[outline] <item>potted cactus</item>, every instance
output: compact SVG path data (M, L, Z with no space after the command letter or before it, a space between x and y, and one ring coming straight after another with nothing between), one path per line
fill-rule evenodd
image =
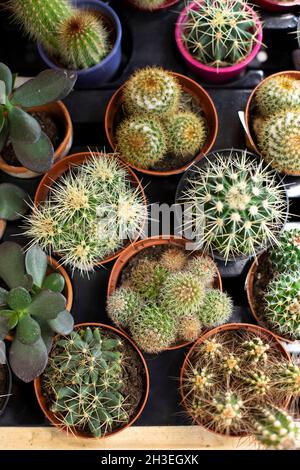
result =
M294 367L287 352L276 338L270 332L254 325L240 324L222 325L201 336L186 356L181 372L180 387L183 405L194 422L217 434L241 437L250 435L255 436L260 443L268 448L292 448L296 447L297 429L296 425L285 410L289 403L292 391L299 378L299 374L289 374ZM281 388L283 378L288 376L293 378L285 390ZM278 418L279 425L275 424L274 416Z
M299 0L255 0L252 2L260 6L264 9L268 11L281 12L283 13L288 11L294 8L299 7Z
M13 372L24 382L30 382L44 370L48 361L48 353L52 344L52 339L55 333L68 334L73 328L73 317L67 310L67 300L62 292L65 292L68 298L68 307L71 308L72 290L70 282L64 270L56 270L52 262L38 246L30 248L25 255L18 244L10 242L0 244L0 277L1 281L0 298L0 346L3 363L4 350L4 339L9 333L14 335L10 337L12 343L9 349L9 362Z
M14 83L15 79L8 67L0 62L0 169L9 175L21 178L30 178L46 172L51 168L53 161L61 158L67 154L72 144L72 124L68 111L60 100L66 97L73 88L76 78L74 73L63 71L45 70L37 76L15 89Z
M300 71L285 71L269 76L255 88L248 100L245 113L245 119L250 148L259 154L277 170L285 174L300 175L300 146L298 145L300 137Z
M28 207L27 200L28 196L26 192L22 189L14 184L8 183L1 183L0 186L0 240L4 233L6 226L6 221L13 221L17 220L24 215L27 211Z
M205 80L217 83L232 79L243 71L256 56L262 44L262 25L257 14L245 0L197 0L188 3L178 18L176 26L176 40L178 48L189 68Z
M139 241L125 250L118 259L114 266L109 280L108 291L107 311L110 318L118 327L127 330L135 342L143 351L151 354L160 352L166 349L178 349L196 340L204 328L209 328L228 321L232 311L232 303L230 298L221 291L222 285L217 266L210 257L204 255L200 252L189 253L186 249L186 240L172 237L166 238L150 238Z
M135 8L141 10L152 12L161 10L167 8L174 5L180 1L178 0L127 0L127 2Z
M147 174L157 176L168 176L185 171L192 161L198 161L210 150L214 143L217 134L218 122L217 113L214 105L208 94L195 82L189 78L179 74L167 71L158 67L147 67L136 71L112 97L106 109L105 120L106 135L112 148L117 151L121 158L133 168Z
M41 376L35 380L35 392L40 405L50 422L60 429L78 437L97 438L110 436L125 429L136 421L144 409L149 394L149 375L146 363L140 352L127 336L121 332L107 325L94 323L76 325L73 332L67 337L58 336L55 340L50 356L48 366Z
M119 161L114 155L102 153L83 153L69 156L56 164L42 180L37 190L33 209L26 222L25 234L31 239L33 244L38 244L49 253L53 252L59 254L62 263L70 267L73 272L76 268L83 274L88 274L97 265L101 265L117 257L127 244L136 239L142 231L147 217L146 202L142 186L133 172Z
M275 244L287 218L288 207L286 192L278 175L272 170L263 164L262 160L245 150L228 149L207 155L205 159L192 167L182 178L177 189L176 199L177 203L187 204L187 218L182 229L193 231L193 238L199 247L212 253L216 257L226 262L238 259L246 259L257 254L271 244ZM192 217L188 216L191 211Z
M246 286L248 299L251 310L254 316L259 323L272 331L284 341L292 341L300 339L300 301L299 297L300 281L300 229L293 229L284 231L280 239L278 246L263 253L259 257L256 263L251 265L247 278Z
M99 0L47 0L47 3L43 0L11 0L10 5L14 17L31 37L38 42L38 49L41 56L48 67L55 69L66 68L77 72L78 78L76 86L83 88L95 88L112 78L118 70L122 59L121 46L122 30L120 20L112 8L105 3Z

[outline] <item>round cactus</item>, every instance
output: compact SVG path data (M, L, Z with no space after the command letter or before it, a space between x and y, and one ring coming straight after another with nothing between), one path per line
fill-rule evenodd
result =
M116 138L118 151L127 162L142 168L150 168L164 158L167 151L167 139L165 131L158 119L153 117L141 116L131 117L124 120L117 129Z
M191 257L189 261L187 266L187 270L196 276L199 280L201 282L206 286L211 286L216 275L218 270L216 263L208 256L203 255L201 256L195 256Z
M163 283L166 279L168 274L168 271L154 260L145 258L138 261L131 271L130 276L130 281L129 281L131 288L137 292L146 299L156 298L159 296L161 287Z
M186 382L186 386L187 384L194 392L201 391L201 392L205 391L210 388L215 384L214 374L210 371L208 367L203 367L201 370L193 369L191 375Z
M300 109L282 111L262 121L257 131L257 138L258 146L264 159L271 164L273 168L286 173L293 172L300 172Z
M271 281L268 285L267 291L265 295L266 306L265 311L265 316L268 321L280 334L287 335L295 339L300 339L300 272L298 271L294 273L283 273Z
M276 365L273 372L273 376L274 388L283 392L291 394L298 397L300 396L300 368L298 365L291 363L282 363Z
M227 294L220 291L216 289L208 290L205 296L203 304L197 312L198 317L204 326L211 327L219 325L225 323L230 317L232 313L233 308L233 304L231 298Z
M148 67L139 70L134 73L125 84L124 93L125 109L131 114L143 113L159 115L159 118L177 111L181 94L180 86L175 76L161 68L155 67Z
M166 0L132 0L132 3L136 5L138 7L142 9L152 11L156 9L164 4Z
M107 312L110 319L114 322L116 326L123 328L128 328L131 321L137 310L142 303L142 300L138 294L129 288L124 287L120 287L112 293L107 302Z
M183 249L182 249L175 247L171 247L166 250L163 253L160 259L160 264L171 273L180 271L184 269L186 265L187 261L187 257Z
M259 408L254 419L253 424L255 431L255 437L264 447L271 449L286 450L295 448L298 434L299 434L297 426L291 417L285 411L275 407L268 408Z
M271 250L270 255L271 260L275 271L281 273L291 271L289 272L294 272L300 269L300 229L293 229L291 230L284 231L279 241L279 245L275 248Z
M170 146L170 152L176 156L185 158L193 156L200 151L206 141L207 133L207 126L205 118L188 111L174 114L167 122Z
M271 387L272 386L270 377L264 372L259 370L257 371L249 371L246 376L242 376L242 380L244 381L245 385L250 392L257 396L264 396L270 391Z
M265 116L272 115L284 109L288 109L300 107L300 80L297 80L287 75L281 75L277 76L271 77L259 87L255 95L255 102L260 113Z
M270 348L269 344L263 342L261 338L259 337L254 337L242 343L242 351L241 353L242 357L252 362L257 363L261 361L266 361L268 357L268 352Z
M186 315L182 317L181 316L178 326L177 334L178 334L179 339L189 342L194 342L200 335L202 328L201 322L199 320L196 315Z
M243 401L239 396L232 392L228 391L223 394L217 394L212 403L212 418L215 423L218 430L223 431L234 430L234 428L240 426L240 422L243 418Z

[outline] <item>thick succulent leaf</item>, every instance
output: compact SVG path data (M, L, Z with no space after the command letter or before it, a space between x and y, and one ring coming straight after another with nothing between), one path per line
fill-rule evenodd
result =
M0 63L0 80L4 82L6 87L6 93L8 96L12 92L13 82L13 78L12 74L10 70L4 63Z
M13 310L7 309L1 309L0 312L0 318L3 318L7 320L8 322L8 320L15 312Z
M10 134L12 141L17 142L31 144L38 142L41 136L41 129L40 125L37 120L33 118L30 114L22 110L21 108L14 107L9 110L8 117Z
M0 186L0 218L11 221L19 219L23 215L27 212L28 206L26 203L27 194L23 189L13 184L9 183L2 183Z
M25 271L24 255L21 248L17 243L11 242L5 242L0 245L0 276L8 287L12 289L19 286L23 286Z
M36 143L29 143L19 142L12 140L13 147L16 155L21 164L28 169L37 173L45 173L52 167L54 156L54 151L53 146L50 140L47 135L42 131L40 138Z
M60 312L56 319L52 320L48 320L48 323L52 330L59 334L66 335L68 335L73 330L74 324L74 319L72 315L66 310L65 310L61 312Z
M0 339L0 364L4 365L5 363L6 365L6 347L4 341L1 341Z
M29 345L35 343L41 336L41 331L40 326L37 321L30 317L30 315L25 315L19 320L18 325L16 331L16 337L21 343Z
M64 288L65 284L65 282L64 278L61 274L57 273L53 273L49 275L48 275L45 280L42 286L43 288L48 289L54 292L62 292Z
M27 309L27 308L31 303L31 297L28 291L22 287L16 287L10 291L7 297L7 302L9 306L12 310L19 311Z
M51 69L43 71L37 76L24 84L17 89L12 96L11 103L15 105L20 105L25 108L29 108L34 106L38 106L65 98L70 92L72 90L77 78L76 73L65 70L53 70Z
M8 291L1 287L0 288L0 307L7 305L7 297Z
M22 344L17 338L15 338L10 349L9 358L10 365L15 375L22 380L27 383L32 381L44 371L48 361L48 356L46 347L41 337L36 343L29 345Z
M7 321L8 326L9 330L9 331L14 329L18 324L19 320L18 314L17 312L11 311L12 312L10 316Z
M47 255L43 251L39 245L35 245L30 248L26 254L25 259L25 264L27 273L31 275L33 280L34 285L39 286L37 287L42 287L43 282L46 274L47 268Z
M0 79L0 105L2 105L6 104L6 89L5 82Z
M44 342L46 346L48 355L52 347L53 342L54 332L48 323L48 321L43 319L39 317L35 317L35 319L39 325L41 330L41 335Z
M55 319L59 313L65 310L66 304L66 299L62 294L50 291L51 290L43 290L38 294L36 295L28 309L28 314L48 320Z
M9 328L7 323L7 319L3 318L0 317L0 340L3 340L7 335L9 331Z
M6 118L2 126L2 128L0 134L0 153L6 144L9 132L8 127L8 123Z

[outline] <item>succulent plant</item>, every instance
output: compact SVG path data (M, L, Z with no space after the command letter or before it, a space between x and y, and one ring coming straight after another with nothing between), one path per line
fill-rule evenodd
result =
M191 315L184 315L184 316L180 318L180 320L178 324L177 332L179 339L185 341L190 342L194 342L200 335L202 329L202 325L199 319L195 314L193 315L189 314Z
M108 154L100 153L90 155L86 162L79 167L75 167L59 178L50 188L48 200L38 206L34 206L32 214L28 216L25 228L25 234L32 240L32 244L40 244L44 250L60 253L63 263L84 273L93 269L96 263L101 262L105 257L110 256L123 246L125 241L134 239L140 231L143 225L147 214L141 189L133 187L129 178L127 170L114 156Z
M210 390L215 384L215 379L214 375L211 370L207 367L203 367L202 369L194 369L191 371L191 375L187 378L186 383L191 389L192 390L197 393L199 391L201 392L206 391L210 391Z
M14 373L25 382L30 382L45 369L48 359L48 352L51 347L53 337L55 333L68 334L73 328L73 318L66 309L66 299L61 293L64 287L64 279L59 273L53 273L47 276L47 255L37 246L33 247L24 255L21 248L17 243L5 242L0 245L0 277L5 284L7 288L1 288L0 295L0 331L0 341L11 331L16 331L9 353L9 362Z
M286 450L295 448L299 432L296 424L290 416L283 410L273 406L271 407L262 407L257 410L256 416L254 419L253 424L255 431L255 437L264 447L271 449Z
M264 342L263 342L261 338L257 336L243 342L242 345L242 357L251 362L255 363L262 362L260 361L266 362L268 358L268 352L270 349L270 345Z
M132 0L133 4L142 9L151 11L156 9L164 4L166 0Z
M274 388L279 391L283 391L284 393L291 394L295 397L300 397L300 368L298 364L288 363L282 362L275 365L273 372L272 377L274 384Z
M206 65L217 68L227 67L238 63L246 59L251 52L258 39L258 28L253 13L244 0L196 0L191 8L188 9L186 20L182 30L182 39L185 46L192 56L200 62Z
M130 287L141 295L144 299L153 299L158 298L163 282L167 279L168 271L162 266L154 260L146 258L140 260L133 268L130 275Z
M11 221L17 220L27 212L28 206L26 202L28 196L26 192L21 188L16 185L9 183L0 183L0 219Z
M107 304L107 312L109 317L115 324L117 326L121 328L128 328L131 322L134 315L138 310L139 306L144 302L137 293L131 289L126 287L121 287L116 289L108 299Z
M187 266L187 270L196 276L200 282L201 282L206 286L211 286L216 275L218 271L217 265L209 256L203 255L198 255L190 258Z
M270 116L285 109L300 108L300 80L297 80L287 75L279 75L277 76L271 77L259 87L255 95L255 102L260 113L265 116Z
M256 396L264 397L271 389L273 385L269 376L265 372L260 370L255 371L249 370L244 376L242 373L242 379L250 392Z
M244 404L240 397L235 393L231 391L227 391L224 393L220 393L215 396L212 401L211 406L211 418L215 423L217 430L224 432L235 429L235 427L240 427L240 422L243 418L243 410Z
M237 256L254 256L257 251L277 242L278 234L285 220L287 208L284 187L276 179L276 173L264 166L262 161L258 162L245 151L241 152L232 150L229 155L216 154L202 166L194 168L191 176L187 181L185 192L181 195L180 202L189 204L189 213L193 212L192 217L188 217L183 229L192 229L199 244L206 250L212 250L220 254L226 261Z
M129 421L129 399L122 390L124 377L123 372L126 356L122 350L122 340L109 337L98 328L87 328L78 329L72 332L69 337L62 338L57 340L48 365L41 379L43 388L47 390L48 396L54 398L51 410L61 422L62 426L70 430L74 429L96 437L104 436L110 433L116 426Z
M202 304L197 312L198 318L204 326L211 327L219 325L227 322L231 315L233 310L233 304L231 298L227 294L220 291L216 289L211 289L206 292L204 300L203 305Z
M200 351L204 358L205 358L209 360L214 360L220 357L223 353L223 346L221 342L217 342L219 341L215 338L211 338L213 339L208 339L203 342L200 346Z
M161 117L170 115L178 109L181 92L178 82L175 76L169 72L158 67L147 67L138 70L132 75L126 83L124 89L124 95L125 107L129 114L135 114L145 113Z
M53 146L49 138L41 129L40 125L37 121L30 113L30 108L37 106L44 105L65 98L71 91L77 78L75 73L59 70L46 70L42 72L36 77L25 83L16 89L14 89L14 79L12 74L8 67L4 64L0 62L0 153L8 143L11 143L16 156L20 163L28 169L38 173L45 173L51 168L54 156L54 151Z
M294 339L300 339L300 271L293 273L283 273L269 282L265 296L266 308L265 306L264 315L267 320L280 334L289 336Z
M157 118L145 116L133 116L122 121L118 128L116 133L117 149L120 154L127 162L143 168L150 168L164 158L167 151L167 138L165 130Z
M231 374L238 373L240 370L240 366L241 362L239 357L231 353L229 353L221 357L221 366L226 376L230 376Z
M198 116L194 113L190 111L175 113L167 122L169 139L170 144L169 145L170 152L176 156L185 158L196 155L196 153L200 151L206 141L207 135L207 124L205 118L201 116Z
M170 247L162 253L160 260L160 264L168 271L172 273L180 271L182 271L185 267L187 263L187 257L184 250L176 247Z
M300 148L299 144L300 134L300 108L296 109L284 110L277 113L276 114L261 121L257 131L257 140L259 149L264 159L271 164L273 168L286 173L300 171Z
M280 238L278 246L270 251L270 257L275 271L281 273L290 271L294 272L300 269L300 229L291 229L283 232Z

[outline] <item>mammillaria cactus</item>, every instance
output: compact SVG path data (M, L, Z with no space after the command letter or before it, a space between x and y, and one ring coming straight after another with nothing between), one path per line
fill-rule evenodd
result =
M203 255L197 255L199 256L194 256L190 258L187 267L188 271L197 276L198 279L206 286L212 285L214 279L217 273L218 269L216 264L209 256Z
M270 348L269 344L263 342L261 338L257 336L250 339L242 343L243 357L250 361L250 362L257 363L261 361L265 362L268 358L268 352Z
M207 126L206 121L203 116L198 116L191 111L177 113L167 121L169 140L170 144L169 145L170 150L175 156L179 156L184 158L195 155L199 151L200 151L204 144L207 136Z
M256 43L258 35L258 28L252 11L247 7L247 3L243 0L196 0L192 8L188 9L187 16L182 33L182 39L187 49L194 58L203 64L217 68L226 67L236 64L247 58Z
M284 188L281 183L277 182L275 173L249 155L247 151L237 151L233 150L228 154L215 154L202 165L193 169L191 176L187 178L185 191L179 198L180 202L189 204L193 211L193 215L185 224L185 228L195 228L197 241L207 250L211 250L220 254L226 261L237 256L254 256L257 251L277 242L278 233L285 219L287 209Z
M136 266L132 269L130 277L130 287L137 292L146 299L158 298L162 285L166 278L168 273L166 269L154 260L148 259L146 258L139 261Z
M171 313L179 318L183 315L190 313L191 314L198 312L199 309L203 303L205 295L205 287L198 281L197 277L190 273L182 272L172 274L172 275L167 278L161 290L160 294L162 307L164 311Z
M291 393L295 397L300 397L300 369L299 365L291 363L280 363L275 365L272 376L274 383L274 388L277 390L282 391L286 393Z
M176 272L180 271L184 269L187 263L187 257L184 251L184 250L174 247L170 247L172 248L167 249L162 255L160 259L160 264L166 269L170 272Z
M265 448L283 450L293 449L296 447L297 437L299 433L296 423L293 420L284 410L272 406L268 408L259 408L254 419L253 424L255 431L255 437Z
M280 236L279 244L277 247L271 250L270 255L274 269L277 272L281 273L290 271L294 272L300 269L300 229L291 229L283 232L281 238Z
M216 289L209 289L205 295L203 303L197 312L197 315L203 325L207 327L212 327L227 322L231 315L233 310L233 304L231 298L227 294L220 291Z
M286 109L300 108L300 80L297 80L287 75L279 75L277 76L271 77L262 84L258 89L255 95L255 103L257 104L258 110L263 116L268 116Z
M122 287L113 292L107 303L107 311L108 315L115 325L121 328L128 328L132 320L134 314L138 309L142 302L142 300L136 292L129 288Z
M181 317L178 325L177 333L179 338L184 341L191 342L195 341L200 335L202 329L202 325L198 317L194 314L195 315L185 315Z
M142 9L151 11L156 9L164 4L166 0L132 0L132 3L138 7Z
M267 320L280 334L289 336L294 339L300 339L300 272L296 271L295 273L283 273L269 282L265 295L266 307L264 313L264 315Z

